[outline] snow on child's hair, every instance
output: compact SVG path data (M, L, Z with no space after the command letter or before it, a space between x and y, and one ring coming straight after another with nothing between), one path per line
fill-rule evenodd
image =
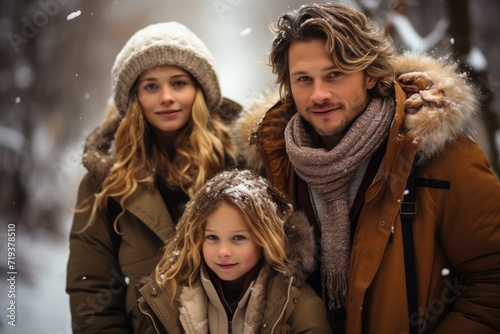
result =
M249 170L238 171L234 170L220 173L215 176L206 183L202 192L198 206L220 201L221 197L229 198L235 202L240 203L248 207L258 206L272 211L277 214L279 213L275 199L269 190L270 186L269 182L264 178Z

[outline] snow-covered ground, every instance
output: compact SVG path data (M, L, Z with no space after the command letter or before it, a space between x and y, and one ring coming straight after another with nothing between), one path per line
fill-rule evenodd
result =
M6 322L11 320L6 317L8 313L7 307L2 307L2 318L0 332L6 334L61 334L72 333L70 320L69 303L65 290L66 263L68 252L68 243L64 240L54 240L52 236L39 235L34 237L18 233L17 243L17 250L26 259L29 271L33 274L33 281L28 283L19 272L16 281L16 309L15 328ZM8 291L6 280L1 280L0 291ZM6 305L2 301L2 306Z
M2 294L0 299L2 308L0 326L0 333L9 334L22 334L33 333L54 334L71 333L69 306L68 298L65 292L66 264L68 252L68 245L67 238L54 238L53 234L40 233L34 236L17 230L15 243L16 247L16 275L5 274L5 279L0 280L0 290ZM7 247L5 234L1 234L0 243L1 247ZM15 314L7 308L13 300L15 304ZM13 276L15 277L15 281L7 281ZM9 284L14 282L14 288Z

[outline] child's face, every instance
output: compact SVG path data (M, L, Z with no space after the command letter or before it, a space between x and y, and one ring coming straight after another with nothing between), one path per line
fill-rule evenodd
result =
M138 99L146 119L155 129L164 134L172 134L184 127L189 121L191 117L193 104L197 90L196 85L189 73L178 67L167 65L153 67L147 70L142 73L139 78L138 89Z
M205 261L209 267L217 274L219 278L225 281L233 281L243 276L257 264L262 255L262 247L257 244L254 236L238 210L232 206L223 202L212 214L208 216L204 233L205 237L202 248L203 256Z

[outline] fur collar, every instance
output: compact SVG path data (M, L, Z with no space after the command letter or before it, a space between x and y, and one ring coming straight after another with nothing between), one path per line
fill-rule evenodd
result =
M458 65L449 59L445 58L436 59L422 54L406 54L398 57L396 64L396 79L408 95L405 104L406 113L402 135L416 135L421 141L418 153L420 165L424 163L438 153L442 152L447 143L462 135L472 136L476 128L478 108L478 95L464 73L458 73ZM262 170L263 166L256 145L251 145L251 139L268 110L274 106L280 108L288 108L289 104L278 106L279 96L277 91L267 95L256 103L244 109L233 127L233 139L248 167L257 170Z
M304 213L297 211L288 219L284 226L286 238L285 244L288 261L289 272L294 276L294 284L297 285L303 284L309 273L313 272L316 268L315 256L316 252L313 228L309 223L307 218Z
M478 93L476 93L472 85L468 80L466 73L458 73L458 64L445 57L436 59L416 54L408 54L398 58L396 78L406 92L407 80L412 85L418 87L418 92L407 92L407 99L405 103L406 116L404 122L404 133L417 136L421 139L418 153L420 165L425 163L436 154L442 152L446 144L462 135L473 137L474 132L477 127L479 107Z

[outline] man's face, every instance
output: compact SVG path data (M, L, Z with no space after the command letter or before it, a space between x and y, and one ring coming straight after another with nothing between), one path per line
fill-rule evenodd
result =
M310 123L320 137L325 148L330 149L337 144L353 122L365 109L369 101L367 90L373 88L378 79L367 77L362 71L351 73L344 73L337 67L329 53L325 49L325 41L317 39L303 42L291 42L288 58L289 64L291 91L298 111L305 120Z

